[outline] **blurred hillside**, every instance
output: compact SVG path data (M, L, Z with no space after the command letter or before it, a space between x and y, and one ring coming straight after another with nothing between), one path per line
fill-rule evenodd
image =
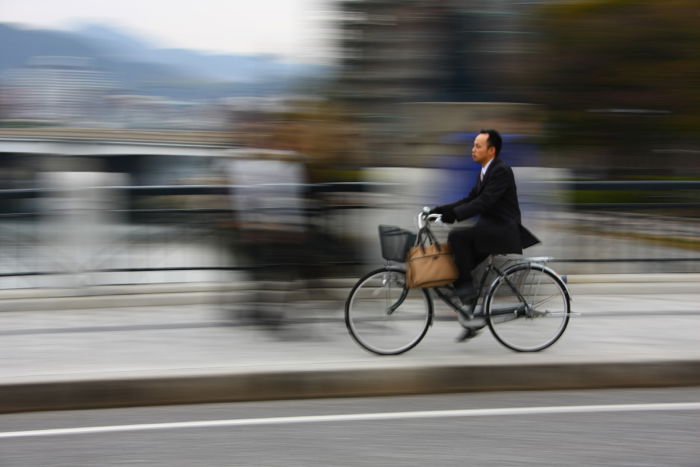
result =
M125 92L137 94L155 94L176 99L191 98L215 98L233 96L260 96L289 92L297 86L299 81L328 75L332 70L325 66L283 62L276 57L265 55L211 55L190 50L154 48L140 38L110 26L87 25L75 32L23 29L11 24L0 24L0 43L7 45L0 56L0 83L4 83L8 72L32 66L34 57L80 57L89 60L91 67L110 73Z

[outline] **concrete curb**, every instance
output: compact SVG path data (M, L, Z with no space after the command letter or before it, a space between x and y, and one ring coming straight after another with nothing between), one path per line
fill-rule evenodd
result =
M359 397L481 391L546 390L694 386L700 385L700 360L668 360L664 361L638 361L476 365L387 366L333 369L208 374L166 374L150 377L126 377L68 381L24 382L0 384L0 413L107 408L135 406L271 400L329 397Z

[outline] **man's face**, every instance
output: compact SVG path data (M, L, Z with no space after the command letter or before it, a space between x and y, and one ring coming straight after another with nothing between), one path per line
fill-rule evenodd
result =
M472 150L472 159L483 166L495 157L495 147L489 147L488 142L488 134L481 133L474 139L474 144Z

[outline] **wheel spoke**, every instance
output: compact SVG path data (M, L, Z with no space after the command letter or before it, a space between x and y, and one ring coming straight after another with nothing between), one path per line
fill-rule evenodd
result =
M516 351L537 351L548 347L559 338L568 324L569 314L569 300L567 294L552 271L541 265L519 265L506 270L504 278L497 282L488 295L488 324L494 335L502 344ZM509 314L503 310L522 308L517 313Z
M380 269L367 275L354 286L346 302L346 324L351 335L363 348L375 353L385 355L402 353L416 345L424 336L429 326L432 314L432 303L427 293L421 289L406 290L401 284L405 284L404 271Z

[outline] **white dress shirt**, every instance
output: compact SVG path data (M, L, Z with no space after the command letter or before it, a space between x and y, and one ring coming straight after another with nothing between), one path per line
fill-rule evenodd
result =
M480 180L483 181L483 179L489 167L493 161L495 159L491 159L481 170Z

